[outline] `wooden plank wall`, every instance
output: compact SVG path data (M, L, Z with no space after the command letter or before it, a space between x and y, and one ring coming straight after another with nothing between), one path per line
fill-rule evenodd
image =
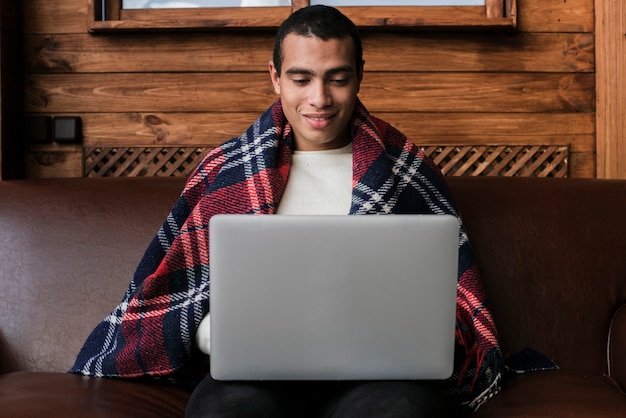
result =
M597 100L596 124L597 128L596 140L598 177L605 178L626 178L626 121L626 97L624 93L626 89L626 2L609 0L595 0L596 42L597 47L596 54L598 60L596 64L597 82L596 90Z
M212 146L240 133L275 100L267 70L273 44L272 31L237 31L176 33L88 34L86 27L86 0L23 0L25 76L25 114L32 116L80 116L83 124L83 146L50 144L28 147L26 166L30 177L83 176L83 148L103 147ZM518 0L518 30L512 33L363 32L365 73L360 96L370 111L395 125L421 145L560 145L569 147L569 175L575 177L595 177L595 107L594 0Z

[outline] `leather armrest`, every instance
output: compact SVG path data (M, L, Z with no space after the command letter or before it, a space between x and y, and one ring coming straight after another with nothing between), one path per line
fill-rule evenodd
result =
M626 304L620 306L614 315L610 325L607 346L607 357L609 377L618 384L623 392L626 387Z

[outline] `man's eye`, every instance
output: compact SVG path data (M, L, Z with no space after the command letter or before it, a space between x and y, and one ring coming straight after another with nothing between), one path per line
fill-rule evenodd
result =
M337 85L345 85L348 81L347 79L343 78L335 78L330 80L331 83Z
M304 85L309 81L306 79L292 79L292 82L296 85Z

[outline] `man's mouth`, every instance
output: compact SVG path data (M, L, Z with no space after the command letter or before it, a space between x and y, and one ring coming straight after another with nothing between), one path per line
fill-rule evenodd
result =
M305 115L305 117L314 128L319 128L317 129L323 128L329 125L333 119L334 115Z

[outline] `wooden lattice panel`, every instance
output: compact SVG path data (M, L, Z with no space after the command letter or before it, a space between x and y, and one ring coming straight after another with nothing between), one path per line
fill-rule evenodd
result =
M187 176L199 163L209 151L210 147L190 147L113 147L85 148L85 177L99 177L108 176L112 177L161 176Z
M568 158L569 150L567 146L476 146L471 146L437 146L423 147L425 154L431 157L444 174L450 176L508 176L531 177L568 177Z
M445 175L452 176L510 176L533 177L566 177L568 173L568 146L478 146L433 146L423 147L424 152L433 159ZM92 177L110 176L114 177L125 176L187 176L198 164L211 148L200 146L190 147L101 147L85 149L85 176Z

